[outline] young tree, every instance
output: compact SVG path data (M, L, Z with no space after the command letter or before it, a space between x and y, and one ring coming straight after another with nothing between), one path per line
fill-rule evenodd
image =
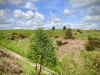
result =
M64 25L63 30L66 30L66 27Z
M43 67L41 66L52 66L56 65L56 60L55 51L51 41L50 41L42 28L38 28L35 33L35 34L30 40L30 44L29 48L30 46L29 50L30 49L28 57L32 60L35 61L36 65L36 70L37 68L37 63L41 64L40 65L40 66L39 70L38 75L40 75Z
M55 30L55 27L52 27L52 30Z

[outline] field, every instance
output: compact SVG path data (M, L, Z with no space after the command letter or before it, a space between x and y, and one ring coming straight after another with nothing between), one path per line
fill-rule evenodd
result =
M56 72L60 75L100 75L100 47L97 48L97 47L92 51L87 51L85 47L86 43L87 45L88 39L89 37L96 38L100 39L100 30L81 30L82 33L80 33L76 30L78 29L72 29L72 33L74 38L70 39L65 39L65 34L66 30L45 30L45 32L48 36L48 38L52 40L53 45L55 48L56 55L57 59L57 66L53 67L49 66L45 66L48 68ZM10 50L13 52L14 52L26 58L27 58L27 55L29 51L30 38L35 35L34 34L35 30L0 30L0 46L1 46ZM27 69L26 73L27 71L26 75L27 75L28 72L28 75L33 71L34 72L34 68L33 70L31 69L33 68L26 64L22 64L24 65L23 68L24 70L25 68ZM65 44L63 44L60 46L57 45L57 41L59 41L59 40L63 43L65 43ZM18 60L15 61L20 62L20 64L24 63ZM31 71L27 72L28 71L28 67ZM5 58L9 60L11 59ZM25 75L24 72L23 74ZM12 58L11 60L13 60ZM66 43L65 42L68 42Z

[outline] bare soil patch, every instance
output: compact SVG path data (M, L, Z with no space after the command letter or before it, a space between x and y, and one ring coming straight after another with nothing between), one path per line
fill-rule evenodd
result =
M66 42L67 40L68 43L64 45L58 47L58 49L56 51L58 59L59 59L63 58L66 54L66 52L71 51L77 49L79 49L84 50L85 48L84 47L85 41L80 39L64 39L63 37L59 37L59 38L54 39L54 41L53 41L56 46L56 41L59 40L63 41L61 42Z

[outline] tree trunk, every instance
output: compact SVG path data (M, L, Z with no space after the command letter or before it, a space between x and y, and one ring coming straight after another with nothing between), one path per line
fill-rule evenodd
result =
M37 71L37 61L36 63L36 73Z
M40 65L40 69L38 75L40 75L42 70L42 65Z
M41 55L40 62L40 67L38 75L40 75L42 70L42 69L43 57Z

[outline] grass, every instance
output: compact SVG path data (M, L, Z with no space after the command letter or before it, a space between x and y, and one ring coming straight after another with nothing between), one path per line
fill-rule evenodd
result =
M8 49L12 50L12 51L17 53L25 57L27 57L28 50L29 44L29 40L32 35L33 35L35 30L0 30L0 45ZM78 30L72 29L72 33L75 38L80 39L87 41L87 37L90 36L94 38L99 38L100 40L100 30L82 30L81 29L82 33L81 35L79 32L76 31ZM55 37L56 36L61 37L65 37L65 30L45 30L45 31L48 35L49 36ZM29 37L26 39L21 39L11 40L7 40L7 38L8 38L13 34L11 33L15 33L14 32L19 34L23 34ZM25 70L26 73L31 75L32 71L33 68L28 66L25 62L23 65L23 68L27 68ZM48 67L53 70L54 70L59 73L59 64L55 67ZM83 69L81 68L83 67L79 67L77 68L78 72L80 68L81 69L83 70L81 70L83 73L84 69L83 71L84 67ZM69 66L71 63L68 63ZM72 52L70 55L73 54ZM73 59L68 60L70 61ZM89 54L85 55L88 56L88 55ZM89 59L85 58L84 59L88 59L87 60ZM19 62L22 63L24 62ZM82 58L83 60L83 56Z

